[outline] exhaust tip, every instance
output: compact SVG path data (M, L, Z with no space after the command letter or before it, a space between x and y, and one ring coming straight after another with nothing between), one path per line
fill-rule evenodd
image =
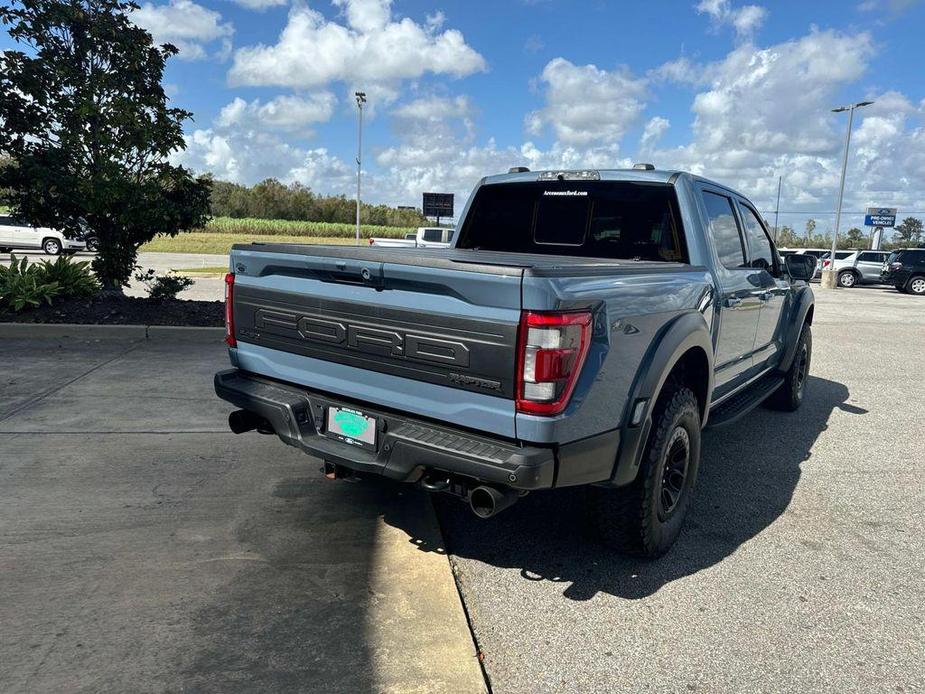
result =
M486 487L476 487L470 494L470 507L474 514L479 517L485 519L489 518L496 513L496 506L495 501L490 489Z
M269 427L269 423L263 418L247 410L236 410L229 415L228 421L229 427L234 434L242 434L256 429Z
M517 491L509 489L504 491L488 486L480 486L471 490L469 494L469 503L472 511L478 518L488 519L515 503L520 496Z

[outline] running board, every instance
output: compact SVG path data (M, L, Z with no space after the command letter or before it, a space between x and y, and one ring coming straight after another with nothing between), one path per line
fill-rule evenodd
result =
M707 428L717 428L734 422L746 415L766 399L784 383L783 376L776 374L770 374L761 378L710 411Z

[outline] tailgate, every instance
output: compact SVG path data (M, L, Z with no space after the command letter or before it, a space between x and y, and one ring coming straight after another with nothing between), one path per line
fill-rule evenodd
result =
M517 335L521 305L522 268L455 265L439 254L421 254L406 248L408 263L399 254L378 254L364 248L351 249L357 257L352 257L342 248L333 257L307 246L300 252L272 252L263 245L262 250L234 249L231 262L235 271L234 316L239 362L247 370L335 392L340 395L434 418L474 417L452 423L480 429L493 418L492 431L513 437L513 401Z

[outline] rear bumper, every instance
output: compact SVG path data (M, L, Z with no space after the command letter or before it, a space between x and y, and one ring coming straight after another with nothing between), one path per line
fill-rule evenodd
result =
M618 431L613 431L564 446L535 446L519 444L502 438L486 436L361 404L343 401L236 369L218 372L213 380L218 397L266 419L281 440L312 455L362 473L375 474L403 482L416 482L429 472L447 472L482 482L522 490L532 490L605 481L610 478L619 440ZM376 450L356 446L328 437L324 432L326 412L329 406L345 406L355 408L378 420Z

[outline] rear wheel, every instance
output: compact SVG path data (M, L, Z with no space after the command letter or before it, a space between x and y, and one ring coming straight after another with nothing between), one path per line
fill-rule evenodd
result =
M844 271L838 274L838 285L845 288L850 288L854 287L857 283L857 278L853 272L849 271Z
M42 249L48 255L56 256L60 254L62 250L62 246L60 241L54 238L47 238L43 240Z
M907 286L908 291L913 294L920 296L925 295L925 276L917 276L910 279Z
M656 405L651 432L636 481L625 487L615 488L589 487L589 518L592 528L604 544L620 552L647 558L657 558L669 550L679 536L690 505L699 467L701 423L698 401L690 389L681 385L667 385Z
M767 404L775 409L786 411L796 411L800 406L804 398L810 368L812 352L812 338L809 324L805 324L800 334L794 359L789 369L784 375L784 383L767 399Z

